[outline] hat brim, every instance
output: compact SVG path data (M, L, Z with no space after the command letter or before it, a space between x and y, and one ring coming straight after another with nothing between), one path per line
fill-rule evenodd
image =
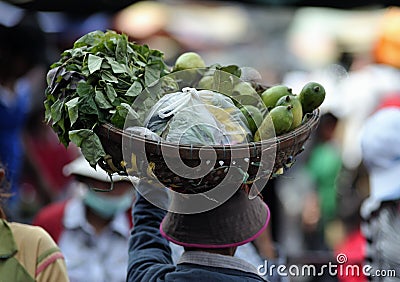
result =
M77 176L81 176L89 178L108 183L111 183L111 179L109 174L98 165L94 168L90 165L88 161L82 156L81 156L76 159L70 163L64 166L63 170L63 174L66 176L74 175ZM131 180L127 177L118 175L112 175L112 182L127 181Z
M400 162L393 164L391 168L374 169L370 171L370 177L369 175L370 183L370 193L371 197L384 201L398 199L400 198L400 186L399 182L400 168Z
M223 248L239 246L255 240L266 228L270 218L270 212L268 207L260 197L250 199L245 191L239 189L233 196L224 203L216 208L202 213L190 214L181 214L168 212L160 225L160 231L163 237L174 243L185 247L202 248Z

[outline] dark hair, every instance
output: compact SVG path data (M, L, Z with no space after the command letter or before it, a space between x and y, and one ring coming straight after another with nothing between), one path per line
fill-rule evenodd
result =
M337 116L330 112L328 112L323 114L322 114L320 118L319 124L319 128L327 127L327 126L331 127L335 127L338 121L338 120Z
M8 194L9 184L10 183L6 180L5 175L5 170L4 166L0 161L0 169L1 173L0 178L0 219L5 219L6 217L5 213L2 208L1 205L7 199L11 196L9 192Z
M317 142L320 141L326 141L326 132L330 132L331 134L334 129L335 129L337 125L339 120L337 116L330 112L328 112L321 115L318 127L315 133L316 135Z

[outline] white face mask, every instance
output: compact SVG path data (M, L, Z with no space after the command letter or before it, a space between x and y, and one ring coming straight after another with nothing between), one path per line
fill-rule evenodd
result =
M105 195L101 192L96 192L89 188L87 192L84 196L83 200L86 205L93 210L93 212L97 214L101 217L105 219L109 219L111 218L120 212L124 212L130 208L133 202L133 191L129 191L123 195L117 196L109 196Z

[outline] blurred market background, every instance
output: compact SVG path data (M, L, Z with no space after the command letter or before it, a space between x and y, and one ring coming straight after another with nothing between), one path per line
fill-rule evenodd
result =
M363 166L357 140L357 133L363 121L380 103L379 95L370 90L385 88L387 93L393 93L400 90L400 86L389 77L383 77L381 85L376 75L371 79L359 80L351 78L353 73L363 77L363 71L374 63L373 52L382 29L384 12L396 1L307 1L285 0L232 1L130 1L126 0L110 1L78 1L16 0L12 1L0 1L0 24L9 28L19 25L29 26L33 32L20 40L40 59L26 77L32 90L28 118L22 129L23 155L23 165L19 179L19 201L10 210L11 218L29 223L39 209L48 203L68 198L72 192L68 189L71 179L62 175L62 167L77 155L77 150L71 145L66 151L48 125L43 123L43 105L46 73L51 63L57 61L62 50L70 48L75 40L90 31L111 29L126 33L132 40L163 51L167 62L172 65L175 59L184 51L197 51L207 63L233 64L256 69L265 85L285 84L293 88L293 92L297 93L307 81L318 81L326 87L327 96L321 110L324 117L319 128L294 166L287 174L271 182L263 194L272 211L271 235L290 263L309 263L322 264L333 260L335 251L346 245L347 240L359 227L359 205L368 194L368 180ZM303 277L304 282L312 280Z

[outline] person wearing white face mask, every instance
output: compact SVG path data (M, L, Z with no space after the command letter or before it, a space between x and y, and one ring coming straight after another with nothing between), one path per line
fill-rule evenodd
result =
M135 195L133 186L129 178L114 175L112 183L108 174L98 166L95 170L82 156L64 167L64 174L75 176L76 181L74 184L77 191L76 195L66 201L52 204L43 208L33 220L33 224L43 227L53 238L57 242L65 257L69 277L71 281L99 282L104 281L126 281L128 255L127 251L130 231L132 227L130 211Z

